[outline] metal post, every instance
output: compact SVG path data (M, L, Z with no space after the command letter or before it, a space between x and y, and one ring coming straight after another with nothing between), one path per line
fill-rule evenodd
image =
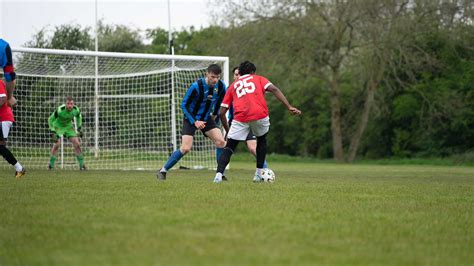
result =
M171 80L171 117L172 137L173 151L177 150L177 141L176 122L177 124L176 118L177 120L176 113L176 99L174 81L175 59L174 61L174 57L171 61L171 74L170 72ZM170 53L172 55L174 55L174 49L172 36L171 21L170 1L168 0L168 22L169 26L168 37Z
M60 151L61 157L61 169L64 169L64 138L62 134L60 137L60 145L61 153Z
M172 103L171 108L171 121L172 127L173 151L177 150L177 141L176 118L177 120L176 111L176 94L175 92L174 77L175 61L176 60L172 59L171 74L171 99Z
M94 95L95 117L95 131L94 138L95 142L94 157L98 159L99 151L99 89L98 74L99 76L98 67L98 54L97 56L98 48L98 0L95 0L95 50L96 54L95 59L95 82L94 89L95 87Z

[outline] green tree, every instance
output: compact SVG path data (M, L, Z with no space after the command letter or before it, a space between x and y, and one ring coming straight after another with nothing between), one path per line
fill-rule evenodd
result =
M77 50L89 50L92 48L93 40L89 34L90 28L88 27L82 28L80 25L75 24L71 25L61 25L56 27L53 35L51 39L50 45L52 49Z
M56 49L71 50L90 50L93 46L93 40L90 34L90 28L88 27L83 28L77 24L64 24L55 27L52 36L48 36L47 31L48 33L48 28L43 28L33 35L33 39L25 44L29 47L40 48Z
M153 29L147 29L146 32L146 36L147 38L152 40L151 44L147 47L146 52L150 53L163 54L169 54L169 50L168 31L165 30L160 28L157 28Z
M338 161L351 161L355 159L373 110L382 109L381 102L376 100L377 93L388 93L394 88L405 89L418 81L414 74L426 64L434 61L433 55L425 53L417 47L416 41L423 32L436 31L444 25L454 25L458 22L468 23L469 19L463 19L466 14L472 14L465 1L413 1L402 0L384 1L363 0L353 1L329 0L325 1L224 1L223 5L227 11L225 21L237 34L230 36L229 45L235 45L246 58L262 59L272 74L278 73L277 61L281 60L287 71L282 71L287 79L315 77L314 81L320 80L324 82L329 90L331 117L331 134L334 158ZM293 91L292 96L314 95L312 91L319 88L320 83L316 83L312 86L304 86L301 92Z
M98 31L99 38L98 41L99 51L118 52L143 52L144 46L139 30L134 30L126 26L122 25L109 25L105 24L101 21L99 24Z

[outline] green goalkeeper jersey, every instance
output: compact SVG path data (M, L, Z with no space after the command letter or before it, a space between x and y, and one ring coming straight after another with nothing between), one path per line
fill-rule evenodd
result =
M68 112L65 103L57 108L50 116L48 120L49 128L54 131L57 129L72 129L73 127L74 118L76 118L76 126L78 130L82 125L82 116L80 111L77 106L73 106L72 110Z

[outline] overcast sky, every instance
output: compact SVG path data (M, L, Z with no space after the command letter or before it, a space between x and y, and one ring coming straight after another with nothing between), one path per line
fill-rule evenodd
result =
M93 27L95 20L95 0L0 0L0 37L6 40L13 46L21 46L26 42L32 39L32 35L47 26L51 32L57 25L73 23ZM143 29L159 27L168 30L168 9L167 0L131 0L127 1L119 0L98 0L98 18L103 19L106 24L120 24L127 25L135 29ZM174 30L179 30L185 27L193 26L197 28L206 27L210 24L208 0L170 0L171 18L171 25Z

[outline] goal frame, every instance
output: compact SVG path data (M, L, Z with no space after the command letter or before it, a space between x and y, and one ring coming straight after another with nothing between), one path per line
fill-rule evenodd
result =
M99 103L100 99L114 98L137 97L155 98L162 97L171 97L171 113L170 117L171 125L172 145L174 150L178 149L177 112L179 112L177 104L175 82L175 72L178 71L175 66L175 60L189 61L216 62L222 62L223 68L223 74L222 78L226 84L229 84L229 57L219 56L205 56L183 55L150 54L136 53L128 53L106 52L63 50L36 48L12 47L12 53L28 53L50 55L77 56L82 56L95 57L95 75L87 78L94 78L94 106L95 110L94 115L94 157L98 158L100 152L99 137ZM112 95L100 94L99 81L100 76L98 65L98 57L107 57L131 59L147 59L167 61L171 63L171 68L169 72L171 76L171 95L167 94L149 95ZM18 73L20 77L21 79L21 73ZM192 81L189 86L194 82Z

